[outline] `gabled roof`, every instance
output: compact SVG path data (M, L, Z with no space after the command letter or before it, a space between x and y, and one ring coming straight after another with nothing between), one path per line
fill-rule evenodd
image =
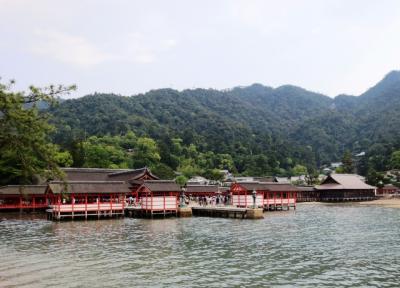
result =
M362 176L354 174L331 174L319 185L315 187L318 190L365 190L376 189L376 187L367 184L362 180Z
M139 191L144 187L153 192L177 192L181 191L181 190L180 186L175 183L174 181L170 180L144 180L143 184L142 185L139 189Z
M313 186L295 186L297 187L299 191L306 192L310 192L315 191L315 187Z
M44 195L47 186L45 185L10 185L6 186L0 187L0 195L31 195L35 194L36 195Z
M61 168L62 170L66 175L66 181L104 181L108 180L108 175L111 174L116 173L120 173L126 171L131 171L128 169L114 169L94 168Z
M288 184L290 183L290 179L289 179L286 177L275 177L275 182Z
M274 176L265 176L261 177L253 177L254 181L263 182L277 182Z
M186 188L186 192L191 193L198 193L202 192L213 193L217 193L219 192L219 188L218 185L188 185Z
M219 186L218 188L219 192L224 193L226 193L230 191L230 187L223 186Z
M139 180L147 176L153 180L157 180L159 179L156 175L152 174L150 170L146 167L138 169L119 172L117 172L109 174L110 179L114 179L118 178L118 180L128 181L129 180Z
M62 168L66 175L66 181L123 181L136 180L141 179L146 177L153 179L159 179L158 177L151 173L151 171L146 167L138 169L117 169L95 168Z
M122 181L81 181L67 182L67 183L60 181L54 181L49 184L47 190L55 194L64 193L86 194L91 193L127 193L132 192L128 184Z

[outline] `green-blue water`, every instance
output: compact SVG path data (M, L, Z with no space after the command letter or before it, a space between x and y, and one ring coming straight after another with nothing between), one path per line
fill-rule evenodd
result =
M223 287L400 287L400 209L349 205L299 204L297 211L279 212L266 212L264 220L247 220L212 218L192 218L157 220L135 219L98 220L54 223L32 216L19 218L15 215L1 214L0 231L0 287Z

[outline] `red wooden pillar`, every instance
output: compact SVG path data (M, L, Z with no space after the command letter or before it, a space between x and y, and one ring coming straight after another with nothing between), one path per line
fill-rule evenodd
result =
M36 203L35 199L35 195L33 195L32 198L32 205L34 210L36 208L36 204L35 201Z
M22 204L23 206L22 200L22 196L19 196L19 208L22 209Z
M163 205L164 215L166 211L166 199L165 192L163 192Z
M146 191L146 206L145 210L146 208L146 212L147 214L148 206L148 194Z
M153 193L151 193L151 214L153 211Z
M87 202L88 198L87 200L87 194L85 194L85 217L87 220Z
M98 211L97 209L98 218L100 218L100 194L97 194L98 203L96 204L98 204L97 207Z
M58 217L60 220L60 214L61 210L60 212L61 204L61 195L58 195Z
M72 219L74 219L74 210L75 200L75 196L73 192L71 195L72 209Z
M290 208L290 200L291 192L286 192L287 194L287 210L291 209Z

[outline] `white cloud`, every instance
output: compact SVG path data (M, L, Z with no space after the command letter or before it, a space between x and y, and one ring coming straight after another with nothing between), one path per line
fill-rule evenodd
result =
M85 38L80 36L74 36L52 30L35 30L36 41L34 43L32 47L32 51L38 54L53 58L59 61L81 67L87 67L100 64L106 61L112 60L116 57L111 54L104 52L99 49Z
M177 45L177 41L174 39L168 38L160 40L156 35L147 34L139 33L133 33L124 37L121 41L122 47L118 53L118 60L125 61L141 63L151 63L156 62L157 58L159 55L172 49Z
M155 62L158 55L167 51L173 48L177 45L177 41L171 38L161 39L140 33L135 33L114 38L109 40L103 38L102 45L97 45L91 42L87 38L80 36L75 36L53 30L36 29L34 33L35 39L31 47L31 51L37 54L46 56L68 64L82 68L87 68L108 62L125 62L146 64Z

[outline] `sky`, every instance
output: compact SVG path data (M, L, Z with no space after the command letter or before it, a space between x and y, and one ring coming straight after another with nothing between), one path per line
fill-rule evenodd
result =
M400 0L345 0L278 0L274 1L242 0L167 0L161 1L149 0L137 1L111 0L107 1L93 0L0 0L0 76L3 82L14 78L17 83L14 89L26 89L29 85L44 86L51 84L76 84L79 88L68 97L77 97L96 92L132 95L160 88L186 89L197 88L223 89L260 83L267 86L277 87L281 85L292 84L333 97L339 94L359 95L380 80L390 71L400 69Z

